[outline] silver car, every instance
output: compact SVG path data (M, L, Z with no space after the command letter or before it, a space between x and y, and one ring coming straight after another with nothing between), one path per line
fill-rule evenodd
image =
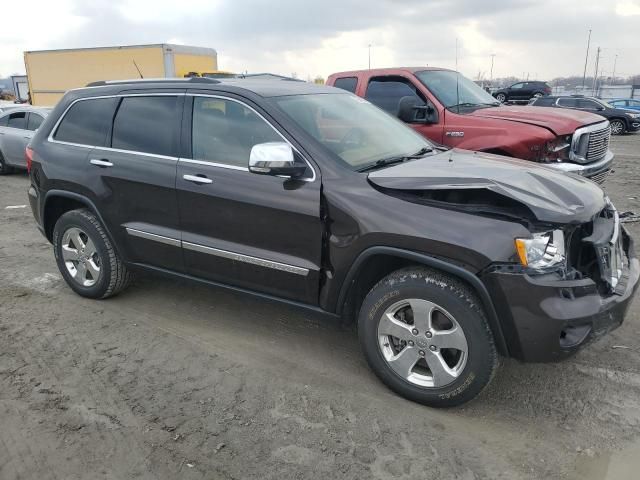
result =
M14 168L26 169L25 149L37 129L51 110L50 108L42 108L26 106L22 106L0 113L0 175L11 173Z

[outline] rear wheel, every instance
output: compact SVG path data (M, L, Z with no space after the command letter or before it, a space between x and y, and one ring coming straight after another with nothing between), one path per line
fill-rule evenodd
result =
M0 150L0 175L6 175L11 173L14 171L12 167L8 166L5 162L5 158Z
M619 135L624 133L625 131L625 125L623 121L618 119L614 119L610 121L610 126L612 135Z
M536 92L533 96L533 98L539 98L543 96L544 96L544 94L540 92Z
M507 99L506 94L502 93L498 93L496 96L496 98L499 102L503 103L506 102Z
M59 270L67 283L75 292L84 297L100 299L107 298L115 295L128 286L131 276L128 270L113 247L103 227L97 217L87 209L69 211L61 216L56 223L53 234L53 241L54 251Z
M497 355L492 335L482 309L472 291L459 280L429 269L409 268L392 273L376 285L365 298L358 319L359 338L369 364L379 378L390 388L408 399L434 407L446 407L458 405L473 399L490 381L497 366Z

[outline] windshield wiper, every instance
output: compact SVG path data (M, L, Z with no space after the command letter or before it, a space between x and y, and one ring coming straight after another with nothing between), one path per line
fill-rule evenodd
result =
M419 158L433 151L433 147L423 147L418 151L414 154L387 158L378 160L373 163L363 167L357 170L359 172L364 172L391 165L405 162L405 161Z
M500 105L500 103L496 101L497 102L485 103L476 103L466 102L454 105L447 107L449 109L458 109L461 107L471 107L492 106L496 106Z

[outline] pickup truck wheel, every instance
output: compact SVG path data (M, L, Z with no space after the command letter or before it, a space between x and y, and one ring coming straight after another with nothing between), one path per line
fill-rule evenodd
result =
M0 175L5 175L9 174L13 172L13 168L9 166L5 163L5 160L3 155L1 151L0 152Z
M388 387L408 399L434 407L449 407L464 403L476 397L490 381L497 367L498 358L490 328L477 298L465 284L437 271L420 268L408 268L390 274L373 287L364 300L358 318L359 339L367 360L374 372Z
M502 93L498 93L496 96L496 98L499 102L503 103L506 102L507 99L506 94Z
M103 227L97 217L87 209L69 211L62 215L55 224L53 235L54 253L58 267L67 284L78 294L85 297L97 299L103 299L117 294L129 284L131 276L128 270L113 247Z
M611 119L610 126L612 135L620 135L624 133L625 131L625 125L622 120L616 119L612 120Z

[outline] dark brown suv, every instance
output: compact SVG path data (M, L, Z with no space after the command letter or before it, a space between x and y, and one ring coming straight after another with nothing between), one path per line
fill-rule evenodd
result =
M595 336L621 324L637 284L640 269L630 239L603 191L594 182L527 162L497 156L436 146L369 102L339 89L289 81L196 79L101 83L67 93L41 126L26 151L31 181L29 197L36 221L53 248L60 271L70 287L82 296L99 299L115 295L127 286L134 270L142 269L239 290L325 314L357 319L358 333L364 354L375 373L391 388L410 399L434 406L456 405L474 398L491 380L501 354L527 361L562 360Z

